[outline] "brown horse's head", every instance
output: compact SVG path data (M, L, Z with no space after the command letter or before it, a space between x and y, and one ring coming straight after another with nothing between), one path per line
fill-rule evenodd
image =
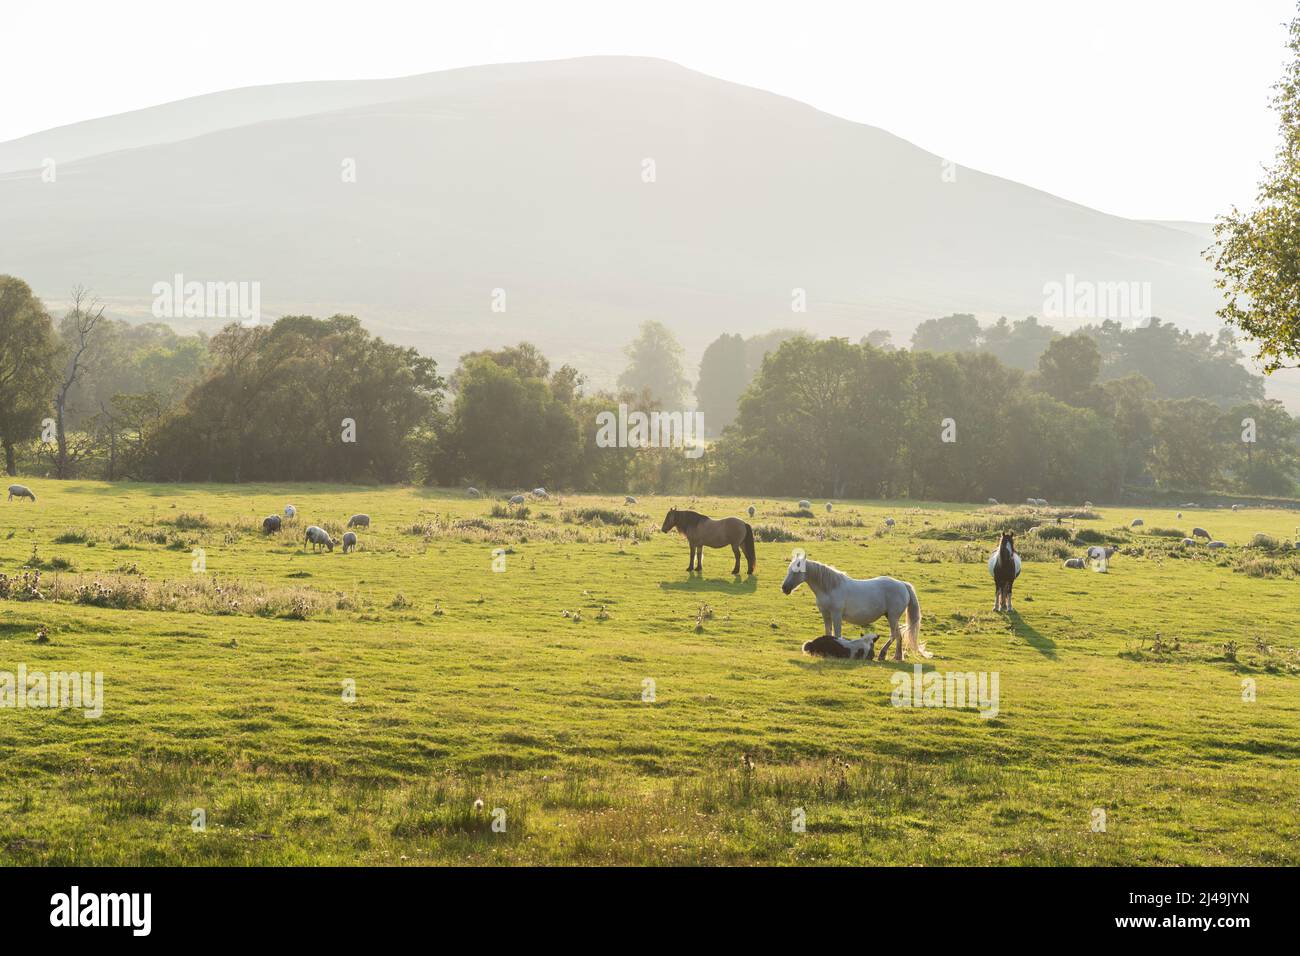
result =
M661 532L666 533L675 528L677 517L677 512L675 508L670 508L666 515Z

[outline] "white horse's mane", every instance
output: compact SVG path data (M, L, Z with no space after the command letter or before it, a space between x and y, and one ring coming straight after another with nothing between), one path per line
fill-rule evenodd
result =
M810 584L815 584L818 590L829 591L842 580L851 579L848 574L831 565L818 562L810 559L805 559L805 575Z

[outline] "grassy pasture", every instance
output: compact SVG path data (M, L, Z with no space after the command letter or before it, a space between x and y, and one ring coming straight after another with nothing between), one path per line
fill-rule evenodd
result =
M567 496L516 508L450 491L319 486L164 486L34 481L37 503L0 503L0 671L103 671L105 713L97 720L72 710L0 708L0 862L11 864L605 863L1300 864L1300 559L1293 550L1250 545L1257 532L1294 543L1300 511L1100 508L1065 536L1021 535L1026 563L1012 616L995 615L986 561L1002 523L1053 524L1024 510L952 504L839 502L801 517L794 501L699 499L696 509L719 516L757 505L759 569L755 579L732 579L730 551L706 551L703 576L687 576L685 542L657 532L665 510L683 499ZM914 664L812 660L800 648L822 625L807 589L785 597L779 588L792 547L861 577L887 573L913 582L920 595L931 670L999 673L999 713L892 706L890 676ZM373 516L356 554L304 551L301 532L309 522L337 531L354 511ZM1121 545L1107 575L1061 568L1079 533ZM1231 547L1187 549L1165 531L1201 526ZM279 535L263 537L259 520L293 501L300 516ZM505 833L492 830L493 809L505 810ZM792 830L794 810L803 809L807 832ZM206 812L206 830L191 828L193 810ZM1243 701L1243 679L1254 680L1255 702ZM492 571L496 548L505 549L505 571ZM207 571L191 570L201 547Z

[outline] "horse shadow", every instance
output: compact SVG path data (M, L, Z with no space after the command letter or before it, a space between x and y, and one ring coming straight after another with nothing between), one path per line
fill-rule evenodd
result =
M1008 614L1012 623L1014 633L1024 638L1028 644L1050 659L1056 659L1056 643L1037 630L1023 619L1019 612L1013 608Z
M890 671L899 671L912 674L918 661L909 658L903 661L894 661L892 654L884 660L860 658L854 659L811 655L804 652L800 657L792 658L791 663L802 669L813 671L823 670L826 666L841 667L874 666ZM938 670L937 665L932 663L922 663L923 673Z
M725 579L705 578L699 573L692 573L690 578L686 580L660 582L660 588L665 590L694 592L717 591L734 594L744 594L757 592L758 578L752 575L745 577L738 575Z

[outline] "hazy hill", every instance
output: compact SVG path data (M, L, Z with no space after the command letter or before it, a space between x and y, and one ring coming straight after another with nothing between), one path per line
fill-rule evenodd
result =
M621 364L619 350L642 319L660 318L679 334L694 359L719 332L802 326L818 333L860 336L875 327L892 328L903 342L917 320L954 311L1015 317L1042 312L1048 281L1149 282L1155 314L1191 328L1218 327L1201 225L1132 222L964 167L948 182L939 158L882 130L844 120L791 100L647 58L591 58L466 69L395 80L297 84L231 91L53 130L0 147L0 269L23 277L54 304L77 282L91 287L120 315L147 316L153 284L181 272L188 280L259 280L264 314L355 312L375 331L449 359L470 348L530 338L557 358L607 374ZM45 183L33 167L47 154L59 159L56 183ZM807 290L807 314L790 310L795 288ZM342 163L355 159L357 182L342 182ZM491 310L496 288L506 290L506 313ZM642 181L645 159L654 161L656 182Z

